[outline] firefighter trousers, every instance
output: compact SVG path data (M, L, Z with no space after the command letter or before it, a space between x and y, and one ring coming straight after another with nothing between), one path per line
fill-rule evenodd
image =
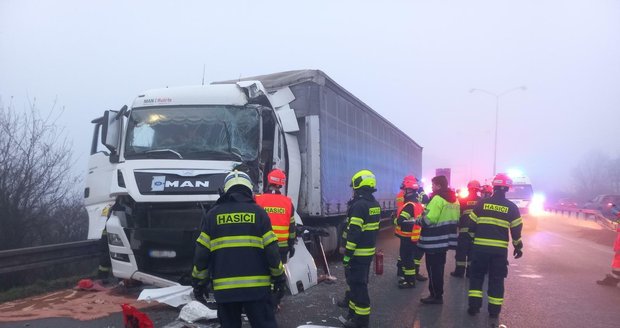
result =
M476 309L482 308L483 286L486 273L489 277L487 294L488 296L488 310L489 314L499 314L503 303L504 291L504 280L507 276L508 268L507 254L502 254L490 253L478 251L472 252L472 267L470 273L470 286L468 294L469 298L469 307Z
M222 328L241 328L242 326L241 316L243 311L245 313L252 327L277 328L277 323L275 317L274 309L269 297L265 297L263 300L225 303L218 303L218 308L217 312L219 321Z
M455 258L456 266L457 270L464 270L467 266L471 265L471 238L468 233L460 233L458 236L457 245L455 253Z
M370 300L368 290L368 279L370 267L370 263L361 263L352 261L346 269L347 283L349 287L349 317L355 321L359 325L368 325L371 307L370 306Z
M99 244L100 253L99 257L98 278L102 279L104 278L108 278L109 274L111 270L111 262L109 248L107 232L104 228Z
M418 247L417 243L413 243L414 251L414 262L416 274L420 274L420 266L421 260L424 255L424 250Z
M415 257L416 245L414 244L408 239L401 238L399 251L402 267L403 276L406 282L414 282L416 273L416 269L414 260Z
M415 274L420 274L420 264L425 252L417 246L417 243L411 243L413 251L414 266L415 270ZM401 247L399 249L399 256L397 262L397 276L403 278L405 277L403 270L402 249L402 245L405 240L408 241L411 239L404 239L399 237L400 239L400 243Z

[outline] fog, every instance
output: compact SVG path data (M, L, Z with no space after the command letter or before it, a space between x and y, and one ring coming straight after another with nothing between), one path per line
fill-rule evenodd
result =
M0 94L2 103L24 111L36 97L36 107L43 112L63 108L57 123L64 125L75 152L76 173L85 174L92 131L90 121L109 109L120 109L143 90L156 87L200 84L204 65L206 82L298 69L320 69L391 122L424 147L423 175L430 178L438 167L453 168L453 185L464 184L470 177L483 180L492 176L494 152L495 98L482 92L469 93L473 87L497 94L524 85L527 89L502 95L499 105L497 164L499 172L517 166L530 176L537 190L572 189L571 169L594 149L610 156L619 156L620 89L620 0L422 1L292 1L59 1L0 0Z

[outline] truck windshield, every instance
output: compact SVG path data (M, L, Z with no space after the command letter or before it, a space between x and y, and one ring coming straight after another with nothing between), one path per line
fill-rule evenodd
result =
M141 108L133 109L129 118L125 148L125 159L147 158L219 160L251 161L257 158L258 154L259 130L259 114L257 108L228 106L198 106L194 107L186 106L180 107L169 106L165 107Z
M527 200L532 198L533 194L533 190L531 185L513 185L506 194L506 198L511 199L525 199Z

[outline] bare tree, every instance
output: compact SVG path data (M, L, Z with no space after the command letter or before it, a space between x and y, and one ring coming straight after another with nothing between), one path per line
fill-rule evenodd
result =
M44 117L36 110L35 99L24 112L18 113L11 103L6 107L0 102L0 249L7 249L66 241L70 220L82 220L86 226L86 219L77 211L69 211L81 203L75 195L75 185L81 181L71 174L72 163L71 144L67 141L62 128L55 122L61 112L53 107L48 117ZM78 217L67 217L69 213Z
M608 156L598 151L592 151L587 154L573 170L573 177L576 184L576 190L578 195L584 200L590 199L597 195L601 194L619 192L620 182L620 169L618 164L620 164L620 158L612 159Z

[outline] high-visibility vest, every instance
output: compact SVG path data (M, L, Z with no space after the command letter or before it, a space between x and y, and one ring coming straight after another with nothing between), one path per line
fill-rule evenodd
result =
M397 217L399 215L403 208L405 203L404 200L404 191L401 189L397 195L396 198Z
M406 238L410 238L413 242L417 242L419 240L421 231L421 226L417 224L413 224L411 231L402 231L400 225L396 225L395 230L395 235ZM400 215L405 205L410 204L414 207L414 217L412 218L417 218L421 216L423 212L423 207L420 203L412 202L407 202L402 205L398 211L395 219L395 223Z
M292 212L292 203L289 197L281 194L262 194L260 195L256 195L255 199L257 204L263 208L267 213L271 222L273 231L276 235L278 239L278 245L281 247L288 247L288 241L290 232L289 230L291 222Z

